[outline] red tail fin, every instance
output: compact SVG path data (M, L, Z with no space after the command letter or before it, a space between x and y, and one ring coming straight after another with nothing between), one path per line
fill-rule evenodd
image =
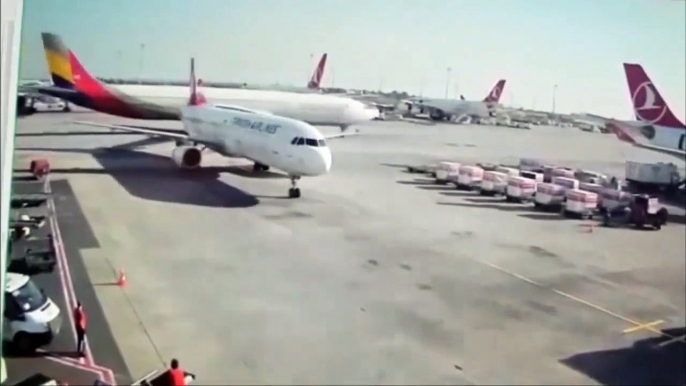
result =
M326 52L321 58L312 76L312 77L307 86L310 89L315 89L313 90L319 89L324 73L327 58L328 54Z
M624 68L636 118L640 121L661 126L673 128L686 128L686 127L672 112L640 64L634 64L624 63Z
M496 84L483 101L483 102L492 103L498 103L505 86L506 80L502 79L496 83Z
M189 106L196 106L206 104L206 100L203 94L202 94L197 91L198 83L196 80L195 73L194 62L194 58L191 58L190 67L190 88L191 94L190 92Z

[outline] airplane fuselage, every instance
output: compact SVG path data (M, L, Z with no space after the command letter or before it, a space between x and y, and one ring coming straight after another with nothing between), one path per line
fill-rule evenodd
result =
M246 108L266 111L285 117L304 121L313 125L346 127L352 125L367 122L378 116L378 110L353 99L310 93L297 93L277 91L221 88L204 88L203 92L210 103L221 104L239 105ZM45 92L64 99L77 105L105 113L131 118L157 120L180 120L180 111L187 101L187 87L175 86L123 85L102 85L101 92L90 92L64 93L52 91Z
M638 121L624 121L623 123L633 127L635 130L639 130L641 135L649 141L652 146L660 147L675 150L686 151L686 127L682 128L673 128L650 124Z
M314 127L301 121L265 113L246 112L232 106L204 105L202 106L187 106L182 108L182 122L190 140L206 144L214 151L226 156L243 157L263 165L268 165L294 176L314 176L326 174L332 165L332 156L322 134Z

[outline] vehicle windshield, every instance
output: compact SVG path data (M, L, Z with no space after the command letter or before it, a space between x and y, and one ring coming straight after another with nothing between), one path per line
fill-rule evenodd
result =
M25 313L35 311L45 304L47 300L46 297L32 281L28 281L25 285L14 291L12 295L20 309Z

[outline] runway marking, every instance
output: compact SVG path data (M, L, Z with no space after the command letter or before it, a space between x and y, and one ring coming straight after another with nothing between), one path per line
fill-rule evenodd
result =
M556 289L552 287L543 285L516 273L505 269L499 266L489 262L483 261L477 259L476 261L489 266L502 272L536 286L540 288L547 289L559 295L592 308L613 317L624 321L635 326L655 333L665 337L670 338L670 341L664 343L659 346L665 345L674 341L678 341L686 344L686 336L676 337L655 328L651 325L653 323L642 323L628 317L626 317L611 311L603 307Z
M633 327L623 330L623 333L626 334L646 329L646 328L651 327L665 323L664 322L664 320L658 320L642 325Z
M669 344L679 341L683 343L685 343L686 335L682 335L684 336L676 337L675 337L667 341L663 342L658 345L659 347L663 347Z

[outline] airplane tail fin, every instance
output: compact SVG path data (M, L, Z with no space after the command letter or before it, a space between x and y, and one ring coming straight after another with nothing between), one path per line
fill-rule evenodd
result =
M643 122L671 128L686 128L686 126L675 116L662 97L654 84L648 76L641 65L628 63L623 64L636 119Z
M48 67L54 86L64 89L73 90L94 91L99 89L98 81L88 73L78 60L73 52L65 45L60 36L55 34L45 32L41 34Z
M198 91L198 87L202 81L200 80L196 81L195 70L195 63L194 58L190 58L190 93L189 106L197 106L205 104L206 100L203 94Z
M502 92L503 92L506 81L505 79L500 79L496 84L483 101L483 102L490 103L498 103L500 99Z
M307 85L308 89L316 90L320 88L321 81L323 77L328 54L324 53L321 58L310 80Z

